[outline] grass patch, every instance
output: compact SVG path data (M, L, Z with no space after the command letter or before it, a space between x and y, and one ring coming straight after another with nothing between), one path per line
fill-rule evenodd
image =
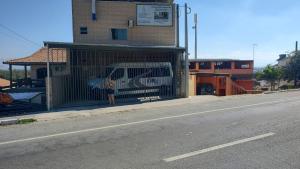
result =
M28 124L33 123L38 121L35 119L22 119L18 121L17 124Z

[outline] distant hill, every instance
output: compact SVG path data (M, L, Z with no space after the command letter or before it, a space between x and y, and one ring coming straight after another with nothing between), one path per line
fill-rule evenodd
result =
M260 72L265 68L261 67L255 67L254 69L254 73L259 72Z
M24 78L25 77L24 74L24 70L21 70L13 69L12 74L13 80L20 79ZM0 69L0 78L7 79L8 81L9 77L9 71L7 70Z
M0 70L3 70L8 69L8 65L4 65L2 62L2 60L0 60Z

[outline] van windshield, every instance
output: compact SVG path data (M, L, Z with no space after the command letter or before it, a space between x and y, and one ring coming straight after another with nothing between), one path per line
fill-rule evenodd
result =
M110 74L111 76L111 74L114 69L115 68L109 67L107 67L105 71L105 75L106 79Z

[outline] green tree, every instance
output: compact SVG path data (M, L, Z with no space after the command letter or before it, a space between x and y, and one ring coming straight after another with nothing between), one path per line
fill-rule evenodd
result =
M292 57L290 61L284 69L284 79L290 81L288 82L293 81L294 81L294 87L297 87L297 82L300 76L300 57L299 53L300 52L296 53L296 55Z
M278 67L276 68L278 72L277 71L278 75L278 80L277 78L278 82L278 88L280 88L281 79L282 80L283 80L285 75L284 70L283 68Z
M258 71L255 75L256 79L259 80L263 80L263 72L262 71Z
M260 80L264 80L268 81L271 85L271 90L275 90L275 85L278 80L278 84L279 83L283 76L283 72L281 68L275 66L269 65L267 66L266 66L262 72L258 72L256 75L256 78Z

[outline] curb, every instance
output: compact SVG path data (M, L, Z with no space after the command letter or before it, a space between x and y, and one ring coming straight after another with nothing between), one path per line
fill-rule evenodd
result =
M0 126L13 125L18 123L19 121L19 119L6 119L4 120L0 120Z
M273 91L269 91L262 93L265 94L272 94L277 93L290 92L300 91L300 89L287 89L289 90L285 90Z
M131 111L135 111L147 109L151 108L172 107L172 106L181 105L188 103L201 103L206 102L209 100L217 100L220 98L213 96L215 97L209 97L209 99L202 99L196 100L190 99L194 97L187 98L181 99L183 100L178 99L174 99L171 103L170 100L166 100L158 102L150 102L145 104L131 105L130 106L126 105L118 107L104 108L105 109L95 107L90 110L87 110L87 112L80 112L80 110L71 110L65 109L67 110L45 112L40 114L28 115L21 116L17 117L11 117L14 118L18 118L19 120L28 119L34 119L40 122L43 121L51 121L56 120L71 119L76 118L98 116L98 115L114 113L119 113ZM1 117L0 120L1 122Z
M0 120L0 126L16 125L19 124L26 124L36 122L37 120L33 118L17 118L19 119L15 118L12 118L8 119Z
M170 100L163 101L159 102L150 102L140 106L141 105L130 105L129 109L127 105L119 107L115 107L117 108L116 110L106 109L101 110L97 108L97 109L87 112L79 113L81 112L75 112L77 113L72 112L64 114L60 113L49 112L47 113L34 116L28 116L40 121L49 121L56 120L69 119L83 117L90 117L105 114L115 113L119 113L133 111L143 110L151 108L158 108L169 107L186 104L189 103L193 103L190 96L190 98L185 98L180 101L179 102L177 98L175 102L169 102ZM202 101L198 101L194 103L202 103ZM212 97L214 98L214 100L219 98L216 97ZM155 104L157 103L163 103L161 104Z

